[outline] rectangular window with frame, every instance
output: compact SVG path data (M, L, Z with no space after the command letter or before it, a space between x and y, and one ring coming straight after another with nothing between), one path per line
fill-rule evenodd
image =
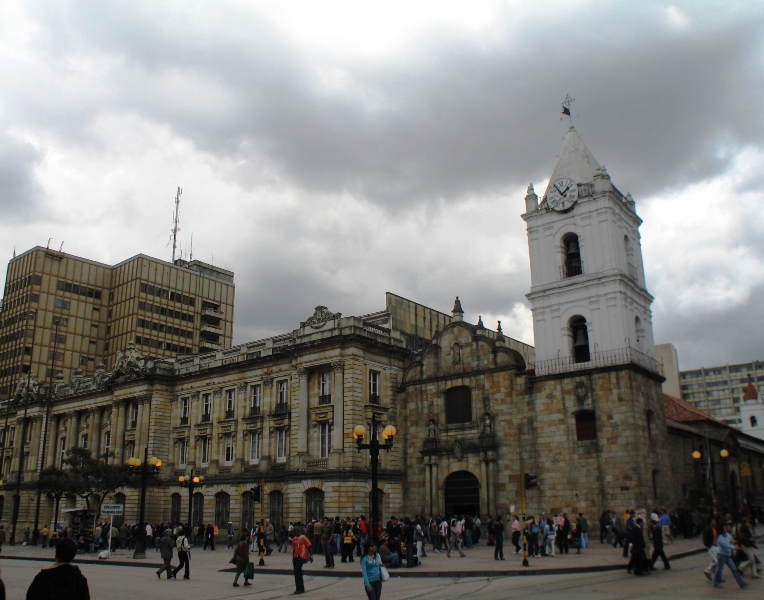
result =
M13 445L15 441L15 427L11 426L9 430L9 445Z
M224 460L226 464L232 463L234 459L234 447L233 438L232 434L226 434L224 437Z
M65 438L61 438L59 442L59 469L63 468L64 462L66 455L66 442Z
M80 443L80 447L83 449L88 449L88 434L84 434L81 436Z
M205 437L201 439L201 465L206 467L209 463L210 447L210 438Z
M230 389L226 391L226 418L233 418L235 413L236 389Z
M202 395L202 421L211 420L212 404L212 395L208 393Z
M332 374L330 371L320 373L320 392L319 403L331 403L331 394L332 390L331 379Z
M369 371L369 402L373 404L379 404L379 385L380 373L377 371Z
M259 415L261 410L262 396L262 384L256 384L251 386L251 390L250 395L251 399L250 410L250 415Z
M185 438L179 441L179 465L184 467L187 463L188 457L188 442Z
M324 459L329 457L331 450L331 424L327 422L324 422L319 424L320 450L320 458Z
M111 451L110 446L111 448L111 433L112 432L108 431L104 433L104 442L103 440L104 453L107 457L110 455Z
M288 380L282 380L277 382L277 400L279 404L286 404L288 401L288 386L287 388Z
M260 458L260 432L256 431L250 433L250 443L249 460L250 464L255 464L259 462Z
M276 458L278 463L286 462L287 450L288 438L287 431L284 427L277 430L277 454Z
M187 424L188 422L190 407L190 400L187 396L181 399L181 424Z

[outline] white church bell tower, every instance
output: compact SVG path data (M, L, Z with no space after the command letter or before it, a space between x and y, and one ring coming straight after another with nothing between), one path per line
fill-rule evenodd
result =
M566 135L561 154L541 201L530 184L525 198L526 211L523 217L527 225L531 273L531 290L527 296L532 309L537 368L553 364L555 372L630 362L655 367L651 309L652 297L647 291L642 258L639 229L641 222L630 194L624 195L613 185L607 172L590 153L572 124Z

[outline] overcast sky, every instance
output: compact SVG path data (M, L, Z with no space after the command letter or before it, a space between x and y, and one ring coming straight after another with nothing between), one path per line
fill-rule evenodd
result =
M459 294L469 322L502 323L505 333L532 345L527 239L521 215L529 182L542 194L557 159L568 124L560 119L560 102L570 93L576 129L620 190L632 194L642 220L642 245L657 342L673 342L683 370L763 358L764 286L764 3L751 1L623 2L422 2L86 1L3 1L0 10L0 263L36 245L46 246L111 264L141 253L169 260L174 195L181 185L180 238L184 257L203 260L236 272L235 344L293 330L320 305L349 316L382 310L387 290L448 313Z

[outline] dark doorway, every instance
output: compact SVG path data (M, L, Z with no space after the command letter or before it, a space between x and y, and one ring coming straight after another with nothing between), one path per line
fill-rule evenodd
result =
M476 476L469 472L465 471L460 471L452 474L447 477L445 483L445 515L449 517L460 514L467 515L477 515L480 511L480 483Z

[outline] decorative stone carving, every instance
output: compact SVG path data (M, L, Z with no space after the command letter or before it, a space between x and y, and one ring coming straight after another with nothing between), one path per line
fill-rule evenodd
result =
M307 377L309 372L306 368L302 367L298 367L297 369L296 367L296 373L299 378Z
M221 398L222 394L222 388L215 388L213 391L213 399L218 400Z
M118 352L113 370L106 382L108 384L118 381L134 379L142 377L146 374L147 370L145 366L146 362L146 358L138 351L134 342L129 342L127 350Z
M463 450L461 442L458 440L456 440L453 445L452 448L453 453L456 459L461 460L463 457Z
M195 392L190 395L190 399L191 401L195 401L199 400L200 395L199 392Z
M451 349L452 359L452 364L460 364L462 360L461 353L461 345L458 343L454 343Z
M345 363L344 361L335 361L337 362L333 362L331 366L334 371L342 372L344 371Z
M492 435L493 431L492 422L492 415L487 411L483 416L481 423L481 435Z
M315 329L323 327L328 321L342 318L341 317L341 313L333 313L325 306L317 306L313 315L303 322L302 321L300 327L304 327L308 326Z
M40 383L36 376L32 375L21 378L17 387L14 397L16 401L37 401L38 399L39 389Z
M262 384L263 388L268 388L272 387L273 383L273 377L269 376L263 377Z
M582 380L576 383L574 390L574 394L579 401L583 403L589 395L589 389L587 385Z
M239 396L243 396L246 392L248 387L248 385L246 382L241 384L237 387L238 393Z
M433 440L437 439L437 425L435 419L430 419L427 424L428 428L428 439Z

